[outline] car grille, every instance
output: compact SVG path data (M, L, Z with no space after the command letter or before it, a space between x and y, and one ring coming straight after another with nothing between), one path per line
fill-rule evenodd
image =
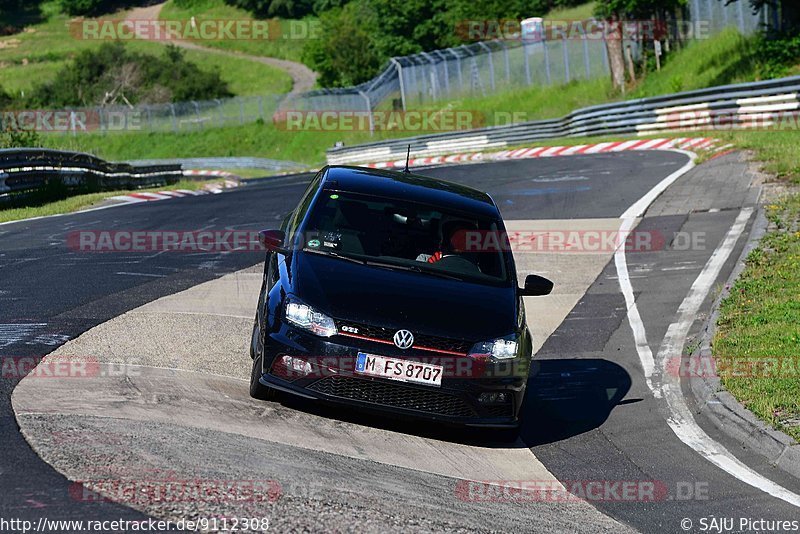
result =
M509 403L505 404L499 405L493 405L485 406L484 408L489 416L496 417L509 417L513 416L513 406Z
M467 341L420 334L413 332L414 338L414 342L412 349L424 350L443 351L466 355L474 343ZM337 321L337 329L340 335L351 335L347 332L342 330L343 325L358 328L357 336L370 338L380 341L393 344L393 337L397 329L393 329L377 326L351 322L341 322Z
M458 417L471 417L477 414L461 399L455 396L438 391L421 389L388 382L373 380L368 380L339 376L333 376L320 379L307 388L331 396L387 406L409 409L435 414Z

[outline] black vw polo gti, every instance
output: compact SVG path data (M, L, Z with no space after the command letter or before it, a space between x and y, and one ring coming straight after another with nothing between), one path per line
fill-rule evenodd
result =
M260 231L260 240L268 251L251 344L252 368L250 392L254 398L271 399L280 391L304 397L373 410L473 426L517 427L528 376L532 347L521 296L549 294L553 283L536 275L529 275L520 289L501 216L495 203L486 193L464 186L409 173L340 166L323 167L308 187L295 210L285 219L280 230Z

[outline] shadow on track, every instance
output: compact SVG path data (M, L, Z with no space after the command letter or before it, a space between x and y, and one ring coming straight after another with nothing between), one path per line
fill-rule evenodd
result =
M529 447L559 441L589 431L602 425L610 413L623 399L631 387L631 376L620 366L604 359L552 359L535 361L535 366L527 388L526 413L520 431L521 440Z
M571 360L535 360L532 375L528 382L525 412L518 439L517 434L499 430L462 428L424 421L378 415L349 408L336 407L287 395L282 396L280 402L287 407L334 420L444 441L462 443L485 448L525 448L561 440L588 431L601 425L616 405L624 398L631 386L631 379L627 372L617 364L601 359Z

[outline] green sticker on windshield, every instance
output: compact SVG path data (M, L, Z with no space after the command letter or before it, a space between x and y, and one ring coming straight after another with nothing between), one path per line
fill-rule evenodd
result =
M316 239L313 239L307 242L308 246L314 248L318 248L320 245L320 241Z

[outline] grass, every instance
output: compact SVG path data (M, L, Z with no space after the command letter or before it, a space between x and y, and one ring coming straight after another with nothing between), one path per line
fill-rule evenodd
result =
M764 164L764 170L779 179L794 184L800 184L800 130L771 131L709 132L709 134L720 139L724 142L730 142L741 148L754 151L757 160Z
M339 140L344 140L348 144L371 141L369 132L326 132L310 131L288 132L276 128L270 124L249 123L244 125L205 129L200 131L182 133L160 132L141 133L85 134L75 136L55 135L41 136L47 147L94 153L105 159L112 160L144 159L218 156L222 157L241 156L261 157L315 164L325 161L325 150Z
M52 80L63 66L80 51L99 47L105 41L77 39L70 32L68 16L59 13L54 2L43 3L44 21L30 26L23 32L0 39L0 83L9 93L16 94L23 91L29 91L37 84ZM233 93L239 95L259 95L288 92L292 84L291 77L282 70L246 59L226 56L195 50L185 50L186 57L206 70L218 68L222 77L228 84ZM154 55L162 54L166 44L160 42L128 41L126 45L133 50ZM103 18L118 20L125 17L124 11Z
M735 29L730 28L709 39L696 40L689 43L666 63L660 72L650 73L642 83L631 92L630 97L636 98L697 89L720 85L750 81L757 79L757 65L752 56L753 39L742 37Z
M721 306L717 332L712 345L719 368L734 370L722 374L722 385L758 417L800 442L800 299L800 195L792 195L766 207L772 229L748 257L746 268ZM751 368L764 369L753 373L737 371Z
M552 10L542 17L546 20L582 21L592 18L596 2L592 1L574 7L566 8L557 8Z
M436 105L423 106L428 109L444 109L467 110L477 112L484 120L486 125L500 125L509 124L512 114L518 114L518 121L559 118L579 108L607 102L615 96L610 80L604 78L588 81L575 81L569 84L554 86L536 86L506 91L498 94L490 94L484 97L470 97L449 101L446 106Z
M271 20L270 30L280 27L280 31L273 32L268 40L232 40L206 41L198 44L209 47L242 52L250 55L272 57L300 62L304 42L310 31L315 28L318 20L310 16L302 20L283 20L275 19ZM180 8L174 1L170 0L163 7L160 14L160 20L176 20L189 21L193 15L196 21L209 20L253 20L252 15L247 11L228 5L222 0L199 0L190 8Z
M30 218L69 213L94 207L110 197L131 193L129 189L81 194L41 205L6 209L0 209L0 223L5 222ZM201 189L206 184L219 182L219 180L199 181L181 180L175 184L156 188L139 189L135 191L140 192L182 189L195 190Z

